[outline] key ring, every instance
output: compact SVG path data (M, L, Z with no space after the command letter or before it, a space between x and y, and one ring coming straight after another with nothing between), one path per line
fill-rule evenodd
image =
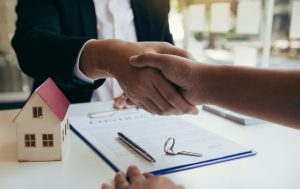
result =
M191 152L185 151L176 151L174 150L175 142L175 138L173 137L169 137L166 141L164 145L164 152L169 155L186 155L191 156L202 157L202 154L198 153ZM171 141L171 145L168 149L168 145Z
M164 152L167 154L173 155L174 154L170 152L173 152L173 149L175 145L175 138L173 137L169 137L166 141L164 145ZM171 140L171 143L172 141L171 146L170 148L167 148L168 145Z

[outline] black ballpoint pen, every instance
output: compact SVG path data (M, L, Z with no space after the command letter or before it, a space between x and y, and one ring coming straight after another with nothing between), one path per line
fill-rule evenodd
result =
M151 162L156 162L156 160L147 152L141 147L137 144L133 142L133 141L123 134L119 132L118 131L118 135L121 141L128 145L129 147L135 151L140 155L147 160Z

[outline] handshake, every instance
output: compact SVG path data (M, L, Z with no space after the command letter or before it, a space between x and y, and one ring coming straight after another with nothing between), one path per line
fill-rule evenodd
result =
M196 104L211 104L220 106L238 112L255 117L295 128L300 129L300 70L288 70L268 69L250 68L230 66L200 64L195 62L187 52L166 43L152 42L144 42L134 43L117 40L105 40L101 41L93 41L87 44L83 51L80 61L80 69L89 77L95 80L106 77L115 77L125 93L127 99L139 108L142 108L151 113L161 115L197 114ZM163 177L156 177L150 174L143 174L135 167L130 167L127 174L121 173L117 174L115 178L116 189L155 189L159 188L172 189L182 189L169 180ZM113 189L108 185L104 184L101 189Z
M198 73L193 60L189 53L170 44L162 42L129 42L114 39L110 40L92 41L87 44L82 53L80 60L80 69L89 77L95 80L105 77L114 77L119 83L125 94L126 98L129 103L154 114L163 115L198 114L198 109L194 106L199 103L199 86L197 82Z

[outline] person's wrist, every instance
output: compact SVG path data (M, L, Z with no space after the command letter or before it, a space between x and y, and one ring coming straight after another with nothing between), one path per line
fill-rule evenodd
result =
M96 55L94 51L95 51L95 44L97 40L87 43L82 51L79 62L79 69L88 77L95 80L97 79L96 68L97 58L95 57Z
M215 86L217 82L215 78L216 74L216 66L212 65L204 64L195 64L192 72L192 80L193 86L192 93L192 104L196 105L203 104L211 104L213 100L215 92Z
M109 70L108 68L109 64L107 60L106 50L105 46L109 46L109 40L94 40L87 43L82 52L79 63L79 69L88 77L95 80L105 77L111 77L111 76L108 71Z
M106 56L107 63L103 69L113 77L117 79L121 76L126 75L129 70L133 69L129 62L129 58L133 55L138 54L142 52L139 46L135 42L131 42L115 39L109 39L111 40L107 40L107 43L104 51L102 52L106 51L105 55L103 56Z

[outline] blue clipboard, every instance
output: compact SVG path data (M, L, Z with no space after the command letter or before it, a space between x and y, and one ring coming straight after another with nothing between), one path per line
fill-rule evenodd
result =
M242 158L256 155L256 152L252 151L247 151L247 152L236 154L231 155L209 160L204 161L192 164L189 164L182 166L175 167L167 169L159 170L151 172L152 174L157 175L162 175L176 172L205 166L215 164L233 160ZM102 159L116 172L120 171L112 162L101 153L87 140L71 125L71 130L82 140Z

